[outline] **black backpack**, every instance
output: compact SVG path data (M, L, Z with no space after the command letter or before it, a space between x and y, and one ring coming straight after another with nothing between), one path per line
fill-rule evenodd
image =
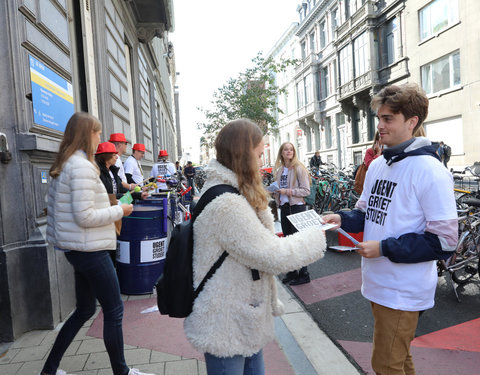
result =
M226 192L240 194L237 189L229 185L222 184L214 186L206 191L200 198L193 211L192 219L185 221L174 227L172 231L165 262L164 271L156 283L157 303L160 314L178 318L185 318L191 313L193 305L195 299L202 290L206 282L215 272L221 265L228 255L225 250L206 275L196 290L193 287L193 223L207 204L220 195Z

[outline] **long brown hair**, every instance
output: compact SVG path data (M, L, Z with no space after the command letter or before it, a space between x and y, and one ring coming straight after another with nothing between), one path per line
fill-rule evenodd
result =
M94 161L94 152L96 151L92 142L92 133L97 132L101 130L101 125L100 121L90 114L83 112L75 112L69 120L65 130L63 139L60 145L58 153L49 173L52 178L58 177L62 170L65 162L78 150L83 150L86 154L89 161L96 167L96 163Z
M238 119L230 122L219 132L216 138L215 143L217 161L227 168L233 171L237 176L240 192L255 209L259 210L268 208L268 195L263 185L258 166L257 157L254 152L254 148L259 145L263 138L262 132L258 126L250 120L246 119Z
M283 157L283 150L287 144L291 145L293 149L293 156L290 167L294 167L294 178L297 179L297 172L298 168L303 168L308 175L308 172L305 167L303 163L298 159L295 147L292 142L284 142L280 147L278 152L276 161L275 166L275 177L277 174L279 169L285 167L285 161Z

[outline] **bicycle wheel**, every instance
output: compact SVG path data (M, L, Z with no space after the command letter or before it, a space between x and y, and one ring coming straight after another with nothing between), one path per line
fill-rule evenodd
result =
M473 233L469 233L465 238L460 246L457 250L454 262L449 266L455 270L452 273L452 279L458 284L464 284L470 280L479 270L478 258L478 236Z

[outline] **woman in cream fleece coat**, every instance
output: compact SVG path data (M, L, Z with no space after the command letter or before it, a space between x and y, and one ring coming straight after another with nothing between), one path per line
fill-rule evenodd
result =
M82 326L96 312L96 299L100 303L104 317L104 326L103 337L114 375L142 375L137 369L129 369L125 362L122 327L123 309L118 280L108 251L116 249L116 238L114 222L131 213L134 206L127 204L111 206L105 187L99 177L99 171L94 160L94 153L100 141L101 125L96 118L86 113L77 112L69 120L56 158L50 170L51 181L48 196L47 241L57 250L64 252L66 259L73 267L75 281L76 309L62 327L41 372L42 375L66 374L63 370L57 370L64 353Z
M191 344L199 351L205 354L208 375L225 374L249 374L253 375L264 374L262 348L274 338L273 317L283 313L283 304L278 300L274 275L297 269L322 257L325 249L325 237L323 231L312 229L300 232L286 238L279 238L274 233L273 217L268 207L268 196L262 184L259 169L263 148L263 135L258 126L245 118L231 122L220 131L215 142L217 159L212 159L206 170L207 180L202 191L219 184L230 184L239 190L241 194L225 193L213 200L196 219L194 226L194 253L193 258L194 284L196 288L213 264L225 250L229 255L208 282L195 301L192 312L184 322L185 333ZM251 269L259 270L260 278L255 281Z

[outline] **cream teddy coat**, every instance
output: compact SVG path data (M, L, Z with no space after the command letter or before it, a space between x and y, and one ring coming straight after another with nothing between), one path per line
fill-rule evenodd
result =
M197 287L205 275L224 250L230 254L208 282L195 301L192 312L184 322L185 333L191 344L200 352L206 352L219 357L228 357L236 355L250 356L256 353L274 338L273 316L283 314L283 306L277 297L274 275L284 272L296 270L321 258L325 250L325 237L323 231L311 229L294 234L285 238L279 238L274 233L273 217L269 208L257 213L243 196L231 193L225 193L212 201L197 218L194 225L194 252L193 256L194 286ZM213 158L206 169L207 178L203 191L217 184L229 184L238 188L236 175ZM260 280L254 281L250 269L260 270Z
M99 173L95 166L89 161L83 151L76 151L64 164L60 175L51 181L48 193L47 224L47 241L54 246L63 249L82 251L89 251L112 250L116 249L116 236L114 222L123 217L123 209L119 206L111 206L105 187L99 177Z

